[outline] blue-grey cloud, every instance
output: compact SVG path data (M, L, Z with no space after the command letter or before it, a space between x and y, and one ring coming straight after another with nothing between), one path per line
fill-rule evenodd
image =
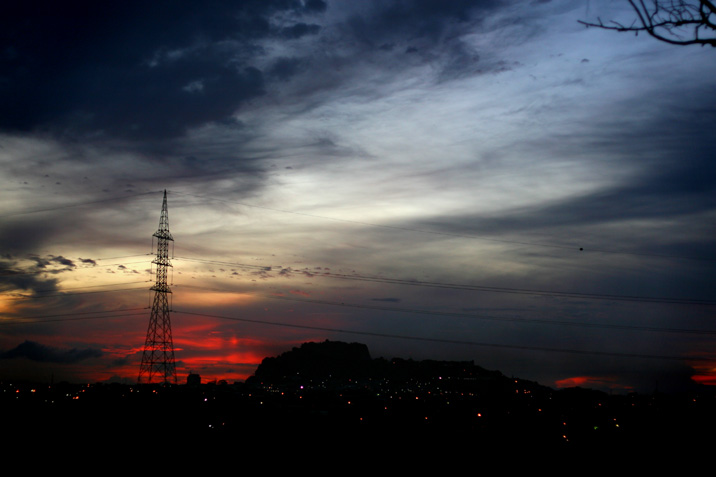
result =
M49 363L70 364L75 363L92 358L98 358L103 355L102 351L90 348L82 349L78 349L74 348L66 350L59 349L28 340L14 348L8 351L0 352L0 359L8 359L25 358L33 361Z
M417 40L422 44L426 44L445 39L446 34L462 26L469 26L471 22L478 21L488 12L502 6L504 2L497 0L457 0L451 1L429 0L404 1L403 0L385 2L377 1L369 2L350 18L349 25L355 37L370 45L383 45L391 38L403 41Z

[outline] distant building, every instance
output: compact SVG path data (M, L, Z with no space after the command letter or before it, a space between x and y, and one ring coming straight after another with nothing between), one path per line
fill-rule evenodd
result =
M199 386L201 383L201 379L199 374L195 374L191 373L187 376L187 380L186 384L189 386Z

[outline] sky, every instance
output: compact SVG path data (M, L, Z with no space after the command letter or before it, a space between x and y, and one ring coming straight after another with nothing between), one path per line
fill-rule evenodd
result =
M5 7L0 19L0 331L0 379L88 382L136 382L153 296L152 252L165 189L172 236L172 327L179 382L190 372L231 382L251 376L260 362L308 341L335 340L367 344L372 357L460 360L557 388L577 385L618 392L685 389L697 383L716 384L715 307L716 170L713 151L716 116L716 51L709 47L669 45L644 36L584 27L580 22L613 19L629 23L633 15L626 0L514 0L250 0L232 1L25 2Z

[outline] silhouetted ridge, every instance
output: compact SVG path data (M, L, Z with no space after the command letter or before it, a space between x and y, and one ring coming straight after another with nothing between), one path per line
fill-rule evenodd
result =
M327 340L319 343L308 342L276 357L268 357L263 360L252 377L247 380L248 384L260 382L278 384L290 381L304 381L308 379L322 382L354 380L367 378L375 380L386 379L405 382L415 380L426 382L448 378L472 381L476 383L488 381L494 383L509 380L498 371L489 371L476 365L471 361L439 361L433 360L417 361L410 359L394 358L389 361L383 358L371 359L367 346L360 343L349 343Z
M279 381L299 375L303 378L323 379L332 378L351 378L367 376L370 372L372 367L372 361L367 346L359 343L347 343L327 340L321 343L309 342L302 344L300 348L294 347L291 351L285 352L276 358L269 357L264 359L255 372L254 378L263 381Z

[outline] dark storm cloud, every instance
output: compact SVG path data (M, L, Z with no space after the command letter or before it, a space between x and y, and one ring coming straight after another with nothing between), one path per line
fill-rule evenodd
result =
M53 292L58 290L59 279L47 277L50 275L55 275L74 270L76 266L73 261L62 256L46 255L48 256L28 255L24 259L8 256L0 260L0 291L31 291L35 294Z
M49 279L42 277L37 267L24 267L15 260L0 260L0 291L30 290L35 293L40 292L48 292L57 291L58 279L54 278Z
M388 2L371 2L357 13L351 15L347 21L343 32L345 41L361 50L363 55L370 55L381 52L388 56L385 68L393 67L404 62L434 64L440 72L440 80L445 80L477 70L477 65L480 55L463 44L460 39L460 35L475 30L489 13L505 4L499 0L458 0L450 1L430 0L398 1Z
M398 0L348 3L336 2L329 4L332 23L321 25L297 23L289 28L281 30L280 36L284 39L281 56L272 59L264 70L268 94L272 94L272 79L282 83L297 76L303 77L299 87L293 94L298 94L308 107L327 101L346 84L359 85L363 78L369 78L376 73L403 76L409 68L432 65L439 81L445 81L480 71L492 70L492 66L479 63L480 54L462 41L461 36L478 30L486 16L505 3L497 0L472 1L466 0L440 1L428 0L406 1ZM374 84L375 87L362 89L362 94L380 97L385 89ZM311 41L302 43L300 47L291 44L298 35L302 38L311 37ZM289 90L281 85L282 94Z
M319 32L321 28L319 25L302 23L297 23L295 25L281 29L280 34L283 37L289 39L297 39L307 35L315 34Z
M311 12L324 12L327 8L327 3L323 0L306 0L303 5L306 11Z
M264 93L263 73L251 63L260 49L254 42L267 38L297 38L318 32L318 26L298 21L292 25L272 26L270 16L279 12L299 20L302 14L325 11L325 3L313 1L304 5L297 0L231 2L215 1L198 3L182 1L132 2L23 2L4 7L0 22L0 103L4 113L0 121L0 128L9 131L27 132L41 129L74 135L98 134L139 139L167 138L181 135L189 128L212 122L226 121L243 102Z
M295 58L285 58L278 58L269 69L268 73L279 80L284 81L289 79L300 71L301 67L304 63L303 59Z
M35 267L45 269L53 264L62 265L66 268L64 268L59 271L64 271L69 270L75 267L74 262L61 256L57 256L49 255L48 257L32 256L29 258L37 263Z
M443 70L441 80L474 72L480 56L456 38L477 25L487 13L504 3L497 0L412 1L374 2L351 7L338 3L332 6L343 20L324 36L324 26L318 24L329 5L322 1L273 0L269 1L246 0L237 2L219 1L197 3L185 1L131 2L116 3L31 1L6 7L0 22L0 105L5 113L0 120L0 130L12 132L48 131L63 137L88 139L119 138L147 141L182 137L189 129L209 124L226 125L236 120L231 116L247 101L271 93L267 79L288 80L300 72L316 71L302 92L317 91L349 80L326 73L340 68L343 47L349 46L352 64L377 53L389 56L372 59L395 68L400 54L405 61L433 61ZM266 42L293 44L313 36L323 38L274 59ZM399 45L388 52L379 45ZM408 48L419 55L404 55Z
M403 40L418 40L427 44L443 38L446 34L461 24L466 26L482 13L496 8L505 2L498 0L455 0L451 1L437 0L420 0L406 1L399 0L390 2L370 2L365 14L353 16L349 24L356 37L369 44L386 45L387 38L399 38Z
M39 362L66 364L71 364L91 358L98 358L104 354L100 350L88 348L81 350L74 348L67 350L63 350L43 345L29 340L10 350L0 353L0 359L24 358Z
M5 113L0 120L0 130L12 132L48 131L58 136L84 139L119 138L143 141L182 137L190 129L213 123L222 125L233 121L232 115L247 101L268 94L266 79L288 80L302 70L326 71L327 63L316 60L317 46L304 45L294 53L273 59L266 42L283 42L289 45L305 38L323 35L324 27L318 23L329 6L324 1L273 0L267 1L249 0L234 2L216 1L198 3L185 1L129 2L81 2L61 3L45 1L22 2L5 8L0 22L0 105ZM445 56L443 77L472 71L479 56L453 38L482 19L481 14L502 4L496 0L415 1L374 2L351 9L362 13L353 13L318 44L328 57L337 58L340 46L350 45L355 60L380 51L379 45L398 44L392 56L413 47L422 59ZM323 75L312 76L316 87L327 84ZM331 8L347 8L339 2Z

